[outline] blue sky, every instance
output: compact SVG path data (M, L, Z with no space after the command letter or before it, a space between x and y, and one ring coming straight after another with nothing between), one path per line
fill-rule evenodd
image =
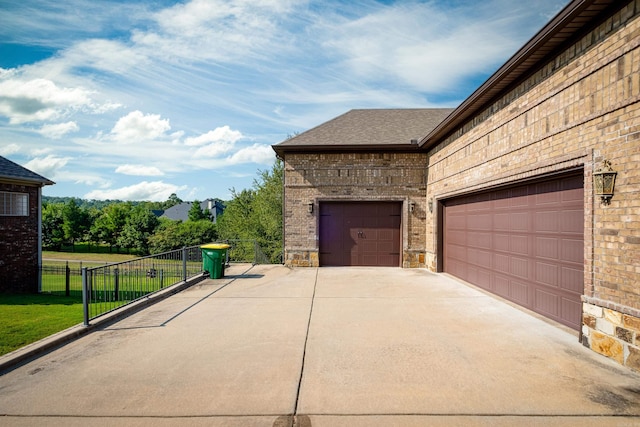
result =
M164 201L173 192L184 200L212 198L230 199L230 189L250 188L258 170L269 169L276 158L270 146L354 108L421 108L457 106L542 27L567 3L561 0L410 1L202 0L179 2L164 0L131 1L77 0L0 0L0 154L56 182L42 191L44 195L105 199Z

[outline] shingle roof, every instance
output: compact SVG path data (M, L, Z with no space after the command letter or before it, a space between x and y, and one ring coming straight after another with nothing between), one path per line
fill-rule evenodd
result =
M189 219L189 212L192 206L193 202L184 202L171 207L162 212L160 216L168 219L186 221ZM215 221L217 217L224 209L224 205L217 200L208 199L199 203L202 210L209 210L209 201L211 201L213 205L209 216Z
M23 167L1 156L0 157L0 181L8 181L26 183L45 185L52 185L56 183Z
M322 151L360 149L374 150L379 149L417 148L416 144L410 141L421 139L434 129L442 120L450 114L454 109L355 109L296 136L273 146L274 150L279 154L289 151Z

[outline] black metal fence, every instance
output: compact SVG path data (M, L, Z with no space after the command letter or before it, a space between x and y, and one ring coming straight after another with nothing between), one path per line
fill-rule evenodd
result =
M84 290L83 299L85 324L89 325L89 321L127 304L179 282L185 281L189 278L202 274L202 254L199 246L194 246L126 261L93 268L83 268L81 278Z
M225 240L225 243L227 243L231 246L228 252L228 262L240 262L256 264L270 264L271 262L267 256L264 253L257 241L253 240Z
M80 263L76 266L70 266L69 261L65 264L51 265L44 265L40 266L40 271L41 283L40 292L55 295L61 295L82 298L82 283L81 274L83 265Z
M71 267L68 263L61 265L44 265L40 266L41 278L41 292L76 297L83 301L85 322L87 326L91 320L155 292L203 273L202 251L199 245L122 262L107 264L102 266L84 267L81 263ZM227 253L227 263L236 263L269 264L269 260L255 240L229 240L230 247Z

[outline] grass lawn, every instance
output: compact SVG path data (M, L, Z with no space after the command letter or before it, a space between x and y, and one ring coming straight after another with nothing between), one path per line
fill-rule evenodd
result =
M58 263L64 263L67 261L77 263L81 262L88 267L102 265L106 263L112 263L126 261L137 258L136 256L131 254L90 253L67 252L42 251L43 264Z
M65 329L83 322L83 309L81 299L69 297L50 295L10 295L0 294L0 355L5 354Z
M43 265L50 269L42 271L42 294L34 295L0 295L0 356L70 327L83 322L82 283L78 267L95 267L135 259L135 255L99 253L43 251ZM113 301L112 276L100 276L99 281L96 285L94 297L100 298L100 292L107 292L109 298L106 302L98 300L89 307L90 317L94 317L150 292L173 284L181 280L182 262L177 260L162 261L157 268L157 275L149 276L148 271L149 266L120 267L118 301ZM69 278L70 297L60 296L65 294L65 266L67 262L72 272ZM188 261L188 271L200 271L201 262ZM109 275L113 274L113 270L109 270Z

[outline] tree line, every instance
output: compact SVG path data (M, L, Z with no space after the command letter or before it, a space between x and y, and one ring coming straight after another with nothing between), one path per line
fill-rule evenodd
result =
M91 201L75 198L59 198L43 197L42 224L43 247L52 250L73 249L79 243L108 246L110 251L134 253L140 255L160 253L186 246L192 246L216 241L235 240L255 240L272 262L280 262L282 255L282 193L283 163L278 160L270 170L259 171L251 189L236 190L231 188L232 199L225 203L227 207L214 225L209 218L209 213L200 208L200 202L196 200L192 204L187 222L158 217L154 211L164 210L183 202L173 193L166 202Z

